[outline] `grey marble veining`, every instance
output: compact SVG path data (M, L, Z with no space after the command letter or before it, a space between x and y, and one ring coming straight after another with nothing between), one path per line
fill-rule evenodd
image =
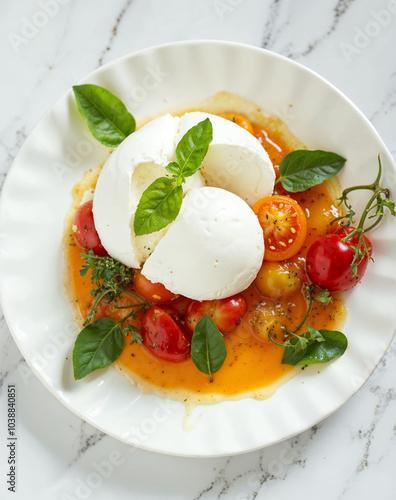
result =
M18 150L36 123L53 102L88 72L124 54L160 43L186 39L227 39L264 47L301 62L330 80L358 105L378 130L392 153L396 155L396 60L393 53L396 43L396 18L389 1L351 0L324 0L320 2L285 0L117 0L99 3L94 0L59 2L58 9L45 26L37 29L29 39L18 44L12 34L21 35L25 18L29 21L42 8L40 2L5 0L0 25L2 43L0 47L3 62L0 125L0 188ZM0 497L35 500L92 498L96 500L117 498L156 499L272 499L306 498L314 495L322 500L393 499L396 486L395 466L396 462L396 345L395 341L365 386L338 411L310 430L269 448L238 456L200 460L165 456L130 448L84 423L60 404L34 376L19 352L0 312L0 411L4 412L6 384L16 384L18 392L19 481L17 494L8 496L1 479ZM105 468L113 451L118 455L117 465ZM100 486L89 482L93 473L100 474ZM5 454L2 429L0 459Z

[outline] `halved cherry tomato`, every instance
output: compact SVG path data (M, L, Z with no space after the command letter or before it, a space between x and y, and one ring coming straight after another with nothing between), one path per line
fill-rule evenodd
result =
M99 256L104 256L108 255L100 240L99 236L96 230L94 222L92 206L93 206L93 201L91 200L80 206L77 211L74 218L74 225L76 228L74 235L76 241L84 250L93 250L94 253Z
M189 303L185 312L185 323L188 329L193 333L196 325L201 318L206 314L212 319L222 334L225 334L230 332L235 329L246 312L247 308L247 304L245 299L242 294L237 294L228 298L216 300L199 301L193 300Z
M142 315L140 326L140 332L143 338L143 345L155 356L165 361L178 362L182 361L189 357L191 353L191 334L186 330L182 324L177 322L173 317L158 306L152 306Z
M159 283L153 283L149 280L142 274L140 270L137 270L135 276L133 284L138 294L143 298L152 302L156 304L161 304L169 302L173 300L178 297L178 296L167 290L163 284Z
M352 247L357 248L359 241L359 236L356 234L344 242L341 240L355 229L349 226L341 228L332 234L324 235L312 244L307 253L306 262L306 268L309 279L315 284L325 289L335 292L345 291L356 285L362 278L366 270L368 262L372 252L372 245L369 239L365 236L363 236L368 253L367 252L357 266L357 272L355 276L351 267L355 252ZM363 252L365 248L362 241L359 249Z
M271 261L280 261L288 259L297 253L302 247L304 243L307 231L307 221L304 211L296 201L286 196L271 196L260 199L253 207L253 211L257 216L264 232L265 248L264 260Z
M228 114L223 114L222 117L235 123L245 129L252 134L255 132L251 123L247 118L242 115L233 113L226 113Z

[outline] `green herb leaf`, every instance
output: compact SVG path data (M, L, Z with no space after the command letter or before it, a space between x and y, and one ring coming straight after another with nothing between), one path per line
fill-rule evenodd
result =
M85 327L77 337L73 351L73 360L74 378L77 380L81 379L96 369L103 368L108 366L119 357L124 346L123 334L120 329L120 324L107 317L103 317Z
M344 353L347 347L348 343L346 336L341 332L321 329L319 331L307 325L308 331L300 336L296 336L292 338L284 343L285 348L282 363L293 365L306 365L318 363L324 363L340 356ZM304 338L303 345L300 341Z
M176 180L164 177L160 177L153 182L143 193L138 205L135 215L134 222L134 230L136 235L139 236L157 231L165 227L177 217L181 207L183 195L183 190L181 186L174 185Z
M389 209L390 213L392 216L396 216L395 205L395 203L391 201L387 198L383 199L382 200L382 207L386 207Z
M73 86L73 89L77 103L78 109L81 115L87 123L91 132L96 139L103 144L110 147L116 147L129 135L134 131L136 126L134 117L129 113L122 101L108 90L96 85L88 84L85 85Z
M199 169L204 158L208 150L209 145L213 137L213 129L209 118L207 118L200 122L187 131L178 144L176 150L176 159L180 169L178 176L183 179L194 174Z
M172 174L176 177L180 175L181 171L180 166L175 162L171 162L167 165L166 170Z
M304 150L297 150L289 153L282 160L279 166L279 170L281 175L277 181L282 183L283 188L290 192L298 192L303 191L328 179L336 175L344 165L347 160L337 154L318 150L314 151Z
M133 275L133 270L109 256L97 256L91 249L89 252L80 254L84 261L84 263L80 271L80 275L84 277L91 270L91 281L97 286L91 290L91 294L95 299L84 323L84 326L93 319L96 313L98 305L102 298L106 297L109 303L120 297L125 290L131 283Z
M210 376L211 383L213 379L213 373L217 372L222 366L227 356L227 352L223 336L211 318L205 314L197 324L194 331L191 344L191 355L194 363L198 370Z
M191 176L199 169L203 159L206 154L213 135L212 126L209 119L205 119L187 131L178 144L176 150L176 156L177 162L170 162L165 169L173 175L173 178L161 177L155 180L143 193L140 200L135 214L134 223L134 232L138 236L152 233L165 227L177 217L181 207L183 195L183 191L181 184L185 181L185 177Z
M323 290L317 294L313 296L312 295L313 300L323 303L325 305L327 305L332 302L333 299L329 291L327 290Z

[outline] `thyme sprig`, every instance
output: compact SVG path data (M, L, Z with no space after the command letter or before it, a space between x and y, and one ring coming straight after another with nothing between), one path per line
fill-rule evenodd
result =
M91 322L96 314L99 303L105 296L109 304L118 300L123 293L139 300L139 303L121 307L115 304L115 309L129 308L138 309L125 317L124 321L131 317L148 305L148 303L144 301L139 296L126 289L132 282L134 271L120 262L109 256L98 256L91 250L87 253L82 253L81 256L85 262L80 270L80 274L83 278L91 270L91 280L95 286L91 291L91 295L95 297L94 301L86 318L82 326L84 326ZM131 325L131 331L133 330Z

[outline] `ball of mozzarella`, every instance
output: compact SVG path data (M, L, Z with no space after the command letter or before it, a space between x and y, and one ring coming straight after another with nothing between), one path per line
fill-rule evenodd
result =
M195 112L186 114L182 118L165 115L150 122L145 126L125 139L108 158L100 174L95 191L93 207L95 225L102 243L111 256L130 267L139 268L149 257L173 224L159 231L143 236L136 236L133 227L134 216L141 197L146 188L159 177L170 176L166 169L168 163L175 160L175 151L178 143L185 133L200 121L209 118L213 127L213 139L199 171L187 178L183 186L184 195L193 189L207 185L224 189L237 195L240 201L244 200L251 206L259 199L272 193L275 179L275 175L270 159L258 140L245 130L231 121L206 113ZM232 238L233 226L226 226L215 229L220 231L220 240L227 231Z
M197 300L208 300L225 298L246 289L255 278L262 264L264 253L263 232L257 218L249 206L239 197L223 189L211 187L195 188L186 194L179 214L143 266L142 274L153 282L160 282L170 291Z

